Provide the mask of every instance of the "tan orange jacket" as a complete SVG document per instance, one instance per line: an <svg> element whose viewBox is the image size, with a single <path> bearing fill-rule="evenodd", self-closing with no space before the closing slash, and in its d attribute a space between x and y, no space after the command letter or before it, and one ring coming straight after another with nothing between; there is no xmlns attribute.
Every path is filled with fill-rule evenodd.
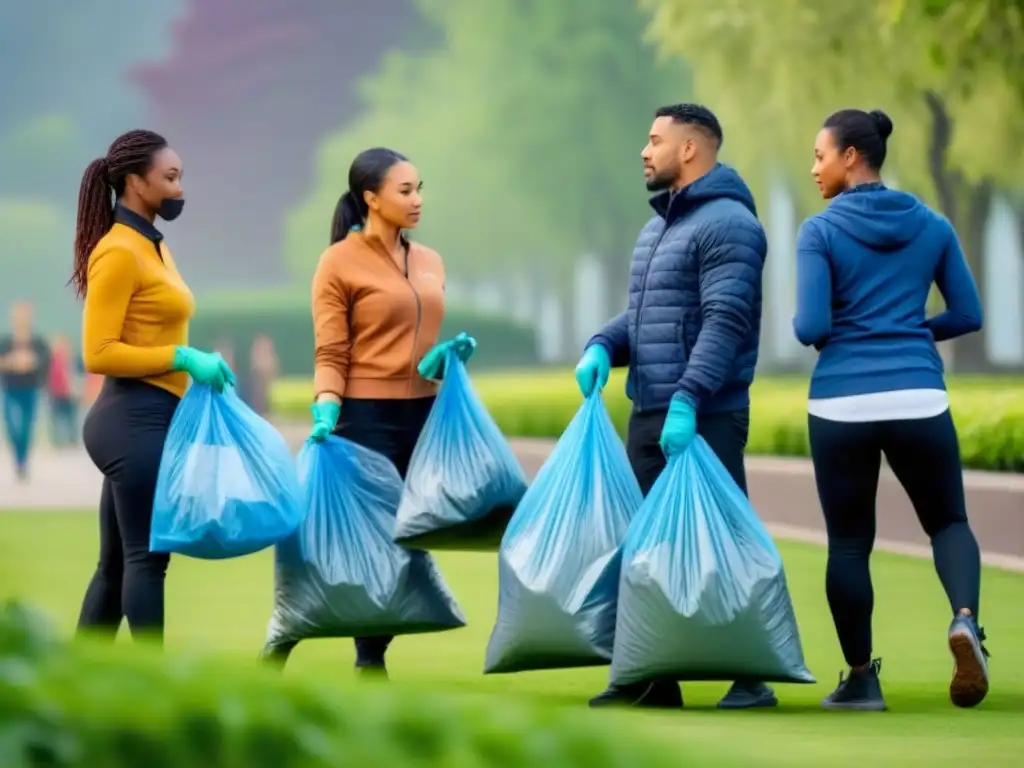
<svg viewBox="0 0 1024 768"><path fill-rule="evenodd" d="M364 399L409 399L436 395L437 384L418 375L417 364L437 341L444 314L444 265L438 253L422 245L410 243L405 271L398 265L383 242L375 236L354 232L322 254L312 283L312 309L315 339L314 394L332 393L341 397Z"/></svg>

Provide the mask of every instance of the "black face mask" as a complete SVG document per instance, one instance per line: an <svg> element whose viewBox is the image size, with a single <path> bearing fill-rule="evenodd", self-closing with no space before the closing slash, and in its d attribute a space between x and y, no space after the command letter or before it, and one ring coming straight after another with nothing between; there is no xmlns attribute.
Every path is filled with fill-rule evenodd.
<svg viewBox="0 0 1024 768"><path fill-rule="evenodd" d="M181 198L167 198L163 199L156 213L162 219L169 222L178 218L182 212L185 204L185 200L182 196Z"/></svg>

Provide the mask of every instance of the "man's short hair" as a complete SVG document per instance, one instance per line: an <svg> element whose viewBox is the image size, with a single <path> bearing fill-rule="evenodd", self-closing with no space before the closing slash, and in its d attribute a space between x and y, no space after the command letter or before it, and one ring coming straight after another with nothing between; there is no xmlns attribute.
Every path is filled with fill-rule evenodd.
<svg viewBox="0 0 1024 768"><path fill-rule="evenodd" d="M716 148L721 147L724 138L721 126L717 118L712 111L702 105L690 103L681 103L659 107L656 111L655 117L668 117L678 124L691 125L715 144Z"/></svg>

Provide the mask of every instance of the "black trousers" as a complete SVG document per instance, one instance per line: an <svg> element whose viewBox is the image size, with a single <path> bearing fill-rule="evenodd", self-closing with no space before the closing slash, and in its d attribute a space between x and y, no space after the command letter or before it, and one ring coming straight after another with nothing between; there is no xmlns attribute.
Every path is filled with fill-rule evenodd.
<svg viewBox="0 0 1024 768"><path fill-rule="evenodd" d="M336 434L355 443L384 455L394 464L403 480L407 473L412 454L434 401L433 397L408 400L371 400L343 399L339 420L335 430ZM358 666L383 666L385 654L394 636L355 638Z"/></svg>
<svg viewBox="0 0 1024 768"><path fill-rule="evenodd" d="M697 431L720 460L739 487L747 494L744 454L749 432L749 408L744 410L702 415L698 416ZM632 468L644 495L648 494L667 462L659 444L659 440L666 416L666 412L644 413L634 412L630 418L627 435L627 454Z"/></svg>
<svg viewBox="0 0 1024 768"><path fill-rule="evenodd" d="M967 607L977 616L981 575L980 555L977 542L968 524L958 441L952 415L947 411L933 418L850 423L809 416L809 437L816 482L828 534L827 596L847 663L856 667L870 662L873 591L868 563L876 535L876 498L882 455L910 498L921 525L932 541L935 565L954 612Z"/></svg>
<svg viewBox="0 0 1024 768"><path fill-rule="evenodd" d="M164 584L170 555L150 553L149 546L153 502L164 442L179 400L174 394L139 380L108 378L83 425L83 441L90 458L104 476L99 507L100 552L98 565L84 597L78 624L79 630L97 631L114 637L124 617L134 638L145 637L162 643L164 624Z"/></svg>
<svg viewBox="0 0 1024 768"><path fill-rule="evenodd" d="M381 454L392 462L404 480L413 451L434 402L434 397L407 400L361 399L346 398L342 401L340 415L334 434ZM361 667L382 666L393 636L356 637L356 666ZM276 664L284 664L297 643L276 646L268 660Z"/></svg>
<svg viewBox="0 0 1024 768"><path fill-rule="evenodd" d="M748 492L745 472L744 455L749 432L749 408L744 410L698 415L697 431L720 460L730 475L744 493ZM644 496L648 494L668 462L658 443L666 416L666 412L654 413L633 413L630 417L627 435L627 455Z"/></svg>

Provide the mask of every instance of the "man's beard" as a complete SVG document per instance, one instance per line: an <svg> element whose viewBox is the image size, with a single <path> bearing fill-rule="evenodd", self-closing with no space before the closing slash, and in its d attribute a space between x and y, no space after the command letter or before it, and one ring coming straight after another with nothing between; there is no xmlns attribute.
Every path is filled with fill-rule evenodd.
<svg viewBox="0 0 1024 768"><path fill-rule="evenodd" d="M667 169L650 177L646 182L646 187L649 192L660 192L671 188L676 179L678 174L675 169Z"/></svg>

